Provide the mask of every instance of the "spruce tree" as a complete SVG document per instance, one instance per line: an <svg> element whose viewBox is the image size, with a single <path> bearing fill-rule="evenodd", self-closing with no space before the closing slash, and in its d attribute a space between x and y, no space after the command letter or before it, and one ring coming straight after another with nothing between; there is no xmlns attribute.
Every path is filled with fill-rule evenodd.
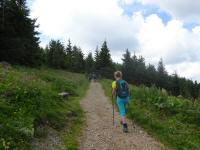
<svg viewBox="0 0 200 150"><path fill-rule="evenodd" d="M92 73L94 70L94 60L92 54L93 53L89 53L85 60L85 69L87 73Z"/></svg>
<svg viewBox="0 0 200 150"><path fill-rule="evenodd" d="M176 72L172 75L173 80L172 81L172 87L171 91L172 89L172 94L176 96L178 96L180 93L179 78Z"/></svg>
<svg viewBox="0 0 200 150"><path fill-rule="evenodd" d="M102 45L101 49L99 53L99 73L103 76L109 78L113 78L114 67L112 62L110 52L107 46L107 42L105 40Z"/></svg>
<svg viewBox="0 0 200 150"><path fill-rule="evenodd" d="M95 52L95 59L94 57L95 63L95 69L98 70L99 70L101 66L100 65L100 59L98 46L97 45Z"/></svg>
<svg viewBox="0 0 200 150"><path fill-rule="evenodd" d="M47 57L48 64L50 67L57 68L65 68L65 55L66 57L64 50L64 45L58 40L59 41L51 40L49 44L49 47L47 51L48 52Z"/></svg>
<svg viewBox="0 0 200 150"><path fill-rule="evenodd" d="M65 51L66 53L66 67L68 70L72 70L72 45L70 39L68 40L68 44Z"/></svg>
<svg viewBox="0 0 200 150"><path fill-rule="evenodd" d="M166 75L167 73L163 63L163 60L162 57L158 63L158 69L157 69L159 74L162 75Z"/></svg>
<svg viewBox="0 0 200 150"><path fill-rule="evenodd" d="M149 64L146 68L146 85L150 87L150 86L155 85L156 85L157 81L157 73L156 69L154 65Z"/></svg>
<svg viewBox="0 0 200 150"><path fill-rule="evenodd" d="M72 50L71 59L71 70L75 72L84 72L84 56L80 47L79 49L77 46L73 46Z"/></svg>
<svg viewBox="0 0 200 150"><path fill-rule="evenodd" d="M137 71L137 78L138 76L137 81L136 83L139 84L144 84L146 80L145 81L146 76L146 72L145 59L141 56L139 56L136 69Z"/></svg>
<svg viewBox="0 0 200 150"><path fill-rule="evenodd" d="M157 85L161 88L166 88L167 84L167 77L168 75L166 70L164 66L162 58L161 58L159 62L158 63L158 69L157 67L158 75L158 80Z"/></svg>
<svg viewBox="0 0 200 150"><path fill-rule="evenodd" d="M130 82L133 81L133 75L132 77L133 73L132 70L133 72L133 62L131 58L131 54L128 49L127 49L125 54L123 54L122 63L122 70L124 79Z"/></svg>
<svg viewBox="0 0 200 150"><path fill-rule="evenodd" d="M110 52L107 46L107 42L105 40L102 45L101 50L99 53L100 68L111 67L112 66L112 62Z"/></svg>
<svg viewBox="0 0 200 150"><path fill-rule="evenodd" d="M0 30L0 50L1 48L0 55L0 61L7 61L13 64L19 64L33 66L37 66L41 64L42 62L42 52L40 48L39 47L39 43L38 32L34 31L37 26L35 24L36 20L34 19L30 19L29 14L29 10L26 5L26 0L2 0L0 6L1 18L0 23L1 21Z"/></svg>

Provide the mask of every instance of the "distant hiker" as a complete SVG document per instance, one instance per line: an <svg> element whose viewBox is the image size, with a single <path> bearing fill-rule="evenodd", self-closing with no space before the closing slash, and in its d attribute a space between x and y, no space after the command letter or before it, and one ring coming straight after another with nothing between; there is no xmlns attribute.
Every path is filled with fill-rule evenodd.
<svg viewBox="0 0 200 150"><path fill-rule="evenodd" d="M92 73L88 75L88 79L91 81L94 81L94 83L97 79L97 77L95 73Z"/></svg>
<svg viewBox="0 0 200 150"><path fill-rule="evenodd" d="M96 74L93 73L92 76L93 81L96 82L97 76L96 78Z"/></svg>
<svg viewBox="0 0 200 150"><path fill-rule="evenodd" d="M122 78L122 72L120 71L116 71L114 74L115 81L113 81L112 86L112 94L113 98L117 97L117 104L119 109L120 117L121 115L121 120L120 122L123 126L123 132L128 132L128 127L126 121L126 104L127 104L129 100L130 90L129 92L129 87L128 83L124 80Z"/></svg>

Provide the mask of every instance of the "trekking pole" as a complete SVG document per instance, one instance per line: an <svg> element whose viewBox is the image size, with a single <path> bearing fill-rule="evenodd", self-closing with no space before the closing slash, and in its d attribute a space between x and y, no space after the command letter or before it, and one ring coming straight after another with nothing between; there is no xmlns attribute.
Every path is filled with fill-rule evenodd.
<svg viewBox="0 0 200 150"><path fill-rule="evenodd" d="M113 127L114 125L114 103L113 94L112 97L112 101L113 113Z"/></svg>

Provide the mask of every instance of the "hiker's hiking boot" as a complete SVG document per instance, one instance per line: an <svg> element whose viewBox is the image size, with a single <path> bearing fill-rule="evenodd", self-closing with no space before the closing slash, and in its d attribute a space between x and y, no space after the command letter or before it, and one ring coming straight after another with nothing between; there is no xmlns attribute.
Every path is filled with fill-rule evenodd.
<svg viewBox="0 0 200 150"><path fill-rule="evenodd" d="M127 124L123 124L123 131L124 133L128 133L128 128Z"/></svg>

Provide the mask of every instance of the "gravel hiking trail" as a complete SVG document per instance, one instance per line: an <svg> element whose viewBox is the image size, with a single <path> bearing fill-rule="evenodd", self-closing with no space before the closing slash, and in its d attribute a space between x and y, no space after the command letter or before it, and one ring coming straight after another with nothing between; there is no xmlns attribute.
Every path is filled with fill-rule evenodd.
<svg viewBox="0 0 200 150"><path fill-rule="evenodd" d="M119 122L120 118L119 114L115 110L115 126L113 126L112 117L112 105L109 100L105 95L100 83L96 82L92 82L88 91L85 97L81 102L81 105L84 110L86 114L86 126L80 139L80 150L166 150L167 148L162 144L154 139L132 121L128 120L129 133L123 133L122 128Z"/></svg>

